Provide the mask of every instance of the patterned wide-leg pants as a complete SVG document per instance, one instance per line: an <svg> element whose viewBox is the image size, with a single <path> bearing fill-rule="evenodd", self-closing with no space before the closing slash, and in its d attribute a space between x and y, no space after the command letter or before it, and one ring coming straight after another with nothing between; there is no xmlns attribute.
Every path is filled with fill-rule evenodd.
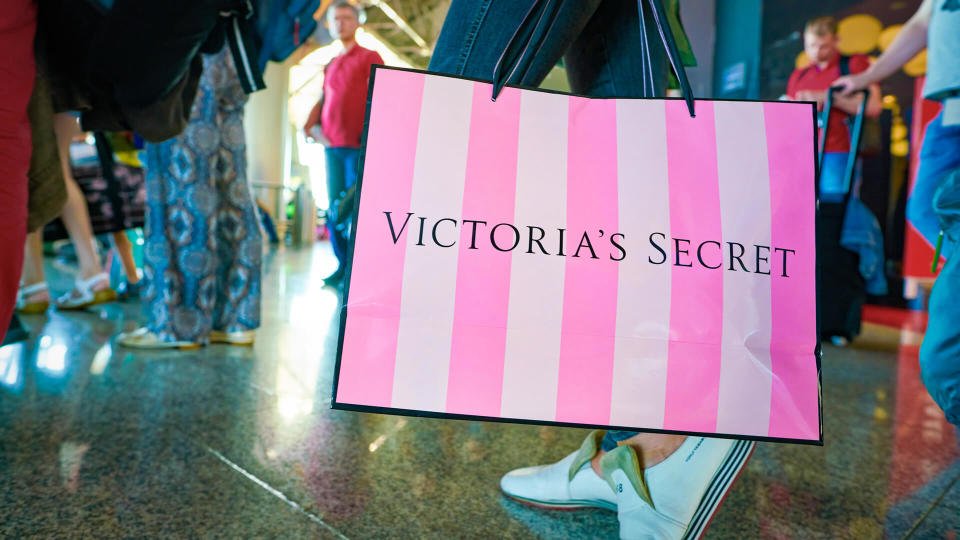
<svg viewBox="0 0 960 540"><path fill-rule="evenodd" d="M262 236L254 200L247 180L243 120L243 107L246 100L227 49L220 53L204 57L204 70L188 127L180 136L163 143L147 145L146 182L147 200L144 259L146 286L144 297L148 328L167 341L207 342L211 329L230 332L256 329L260 322Z"/></svg>

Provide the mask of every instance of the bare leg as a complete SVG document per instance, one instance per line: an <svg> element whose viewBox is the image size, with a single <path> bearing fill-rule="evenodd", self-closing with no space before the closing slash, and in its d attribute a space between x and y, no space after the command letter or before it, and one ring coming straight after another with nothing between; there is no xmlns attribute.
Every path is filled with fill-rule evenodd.
<svg viewBox="0 0 960 540"><path fill-rule="evenodd" d="M114 245L118 253L126 275L127 282L132 285L138 283L139 279L137 272L137 268L133 254L133 245L125 231L119 231L112 234Z"/></svg>
<svg viewBox="0 0 960 540"><path fill-rule="evenodd" d="M80 279L88 279L104 271L97 251L85 199L71 172L69 163L69 148L73 137L81 133L76 118L69 114L61 113L55 115L54 126L57 138L59 153L68 195L61 217L76 250L80 267ZM108 287L109 283L105 280L93 286L93 290L99 290Z"/></svg>
<svg viewBox="0 0 960 540"><path fill-rule="evenodd" d="M640 433L624 441L620 444L633 446L642 468L649 468L663 461L677 450L687 438L682 435L671 435L647 433ZM591 460L591 466L598 475L602 477L602 471L600 467L600 460L606 452L600 449Z"/></svg>
<svg viewBox="0 0 960 540"><path fill-rule="evenodd" d="M24 266L22 274L21 283L24 287L45 281L43 266L42 239L42 231L36 231L27 235L25 250ZM25 300L29 302L44 301L50 301L49 290L42 290L28 296Z"/></svg>

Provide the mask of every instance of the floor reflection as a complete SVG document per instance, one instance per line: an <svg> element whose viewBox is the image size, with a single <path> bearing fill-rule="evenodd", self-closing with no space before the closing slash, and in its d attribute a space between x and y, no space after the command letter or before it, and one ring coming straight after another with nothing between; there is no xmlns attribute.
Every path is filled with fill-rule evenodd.
<svg viewBox="0 0 960 540"><path fill-rule="evenodd" d="M583 430L350 413L329 409L340 309L337 292L321 285L336 264L326 243L307 250L272 250L265 258L263 325L254 348L216 345L197 351L134 352L114 345L115 334L137 327L143 320L137 303L118 303L79 313L28 317L31 340L0 348L0 537L142 537L171 536L392 538L397 537L616 538L616 515L606 511L548 513L504 499L498 492L498 476L514 467L557 460L580 444ZM960 444L955 427L947 423L920 383L916 352L926 321L920 314L872 308L866 313L865 334L849 348L824 347L823 378L825 447L761 444L708 531L707 538L903 538L949 538L960 529ZM49 265L55 291L71 282L68 265Z"/></svg>

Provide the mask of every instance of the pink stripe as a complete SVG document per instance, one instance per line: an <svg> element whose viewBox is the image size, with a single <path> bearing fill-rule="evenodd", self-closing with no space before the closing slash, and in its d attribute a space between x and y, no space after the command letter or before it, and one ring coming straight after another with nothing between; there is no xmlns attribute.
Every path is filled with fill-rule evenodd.
<svg viewBox="0 0 960 540"><path fill-rule="evenodd" d="M608 239L618 228L617 143L615 101L571 97L569 109L567 203L566 260L556 421L596 424L606 424L610 417L617 306L618 265L609 258L613 250ZM586 231L597 257L593 259L586 246L574 257Z"/></svg>
<svg viewBox="0 0 960 540"><path fill-rule="evenodd" d="M390 407L397 345L406 237L413 226L408 225L397 242L393 242L383 211L392 211L396 228L399 229L410 206L424 76L401 71L377 70L373 92L371 117L368 133L359 212L356 235L358 249L354 252L349 294L348 313L336 400L340 402L376 406ZM384 273L383 268L393 269Z"/></svg>
<svg viewBox="0 0 960 540"><path fill-rule="evenodd" d="M796 254L787 261L787 278L772 279L772 313L771 346L773 381L769 436L819 440L819 388L814 351L817 343L816 326L815 206L813 148L813 120L810 105L783 103L765 103L764 108L770 176L772 227L772 245L796 250ZM776 276L784 273L781 257L772 257L772 273Z"/></svg>
<svg viewBox="0 0 960 540"><path fill-rule="evenodd" d="M476 244L471 248L473 237L473 224L461 225L460 230L454 322L447 394L447 412L487 416L500 416L510 281L511 251L500 252L492 247L491 240L495 240L503 250L513 245L515 236L510 226L499 226L493 239L489 233L500 223L513 224L516 186L520 104L520 90L506 88L495 103L490 100L491 84L475 83L472 109L462 214L462 219L487 221L487 225L477 224Z"/></svg>
<svg viewBox="0 0 960 540"><path fill-rule="evenodd" d="M690 118L683 100L666 101L667 148L670 204L670 225L672 238L690 241L677 244L669 238L667 264L673 264L671 279L670 343L667 372L667 390L664 423L666 429L703 432L712 432L716 430L721 362L723 271L704 268L697 260L697 249L704 241L721 241L722 235L713 102L698 101L696 118ZM708 244L704 251L706 264L716 264L706 258L713 244Z"/></svg>

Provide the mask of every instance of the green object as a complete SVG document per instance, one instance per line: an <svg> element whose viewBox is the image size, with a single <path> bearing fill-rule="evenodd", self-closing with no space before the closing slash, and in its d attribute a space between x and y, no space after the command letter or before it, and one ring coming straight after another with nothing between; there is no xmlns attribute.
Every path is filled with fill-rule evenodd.
<svg viewBox="0 0 960 540"><path fill-rule="evenodd" d="M932 264L931 273L936 273L940 257L942 246L944 234L942 230L939 233L936 246Z"/></svg>
<svg viewBox="0 0 960 540"><path fill-rule="evenodd" d="M637 494L654 509L654 505L640 465L635 452L632 447L624 445L609 452L601 458L601 467L603 476L615 494L622 490L622 486L618 486L612 477L612 473L618 469L624 472Z"/></svg>
<svg viewBox="0 0 960 540"><path fill-rule="evenodd" d="M569 472L569 480L571 481L576 474L584 464L592 459L600 448L601 441L604 436L604 431L600 430L593 430L586 438L582 444L574 460L571 464Z"/></svg>
<svg viewBox="0 0 960 540"><path fill-rule="evenodd" d="M669 25L673 33L683 66L688 67L694 67L698 65L691 44L682 24L680 17L680 7L679 0L666 0L666 16Z"/></svg>

